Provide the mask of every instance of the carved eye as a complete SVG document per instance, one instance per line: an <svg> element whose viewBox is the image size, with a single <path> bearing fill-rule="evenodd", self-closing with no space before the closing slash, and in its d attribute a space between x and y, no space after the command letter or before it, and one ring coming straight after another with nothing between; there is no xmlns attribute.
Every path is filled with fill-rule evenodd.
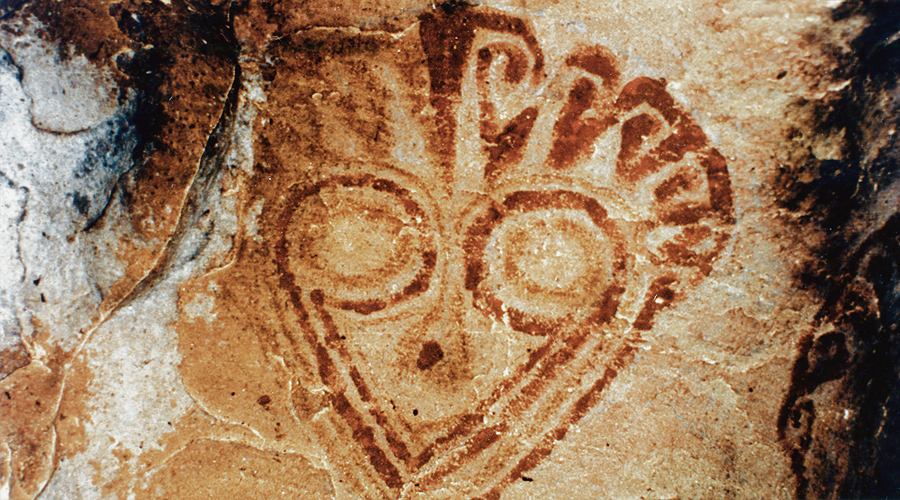
<svg viewBox="0 0 900 500"><path fill-rule="evenodd" d="M290 198L284 218L283 247L289 270L297 286L308 291L320 290L329 304L339 308L369 314L426 291L436 262L436 252L432 231L425 212L409 191L392 181L368 176L334 178L297 192Z"/></svg>
<svg viewBox="0 0 900 500"><path fill-rule="evenodd" d="M512 328L526 333L542 335L567 323L580 324L587 320L601 323L609 320L614 312L626 265L622 243L612 221L606 218L605 210L592 198L570 191L522 192L508 196L503 205L504 213L494 218L483 219L488 227L475 228L470 234L485 234L481 263L470 263L469 269L476 268L480 271L477 276L467 276L467 285L474 291L477 305L497 319L507 322Z"/></svg>
<svg viewBox="0 0 900 500"><path fill-rule="evenodd" d="M494 232L487 248L486 257L490 268L498 270L496 281L497 295L508 306L540 313L546 316L562 316L590 306L592 301L609 285L614 258L609 237L582 212L573 210L541 210L508 217Z"/></svg>

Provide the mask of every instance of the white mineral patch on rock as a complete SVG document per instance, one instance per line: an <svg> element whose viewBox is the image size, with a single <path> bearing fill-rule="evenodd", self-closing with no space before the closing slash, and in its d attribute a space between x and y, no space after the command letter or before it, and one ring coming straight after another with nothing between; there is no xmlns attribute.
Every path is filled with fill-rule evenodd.
<svg viewBox="0 0 900 500"><path fill-rule="evenodd" d="M19 253L19 244L18 225L25 212L24 209L27 197L27 192L14 184L0 172L0 349L5 349L15 344L15 340L21 333L21 328L16 313L16 300L19 285L24 278L24 270Z"/></svg>
<svg viewBox="0 0 900 500"><path fill-rule="evenodd" d="M52 342L69 349L76 344L79 330L90 324L102 297L93 274L93 268L103 268L108 272L116 269L115 254L91 252L82 232L90 227L103 214L118 179L131 165L131 153L136 141L126 117L128 110L118 109L117 114L93 115L103 121L90 121L90 130L80 125L71 130L84 130L77 133L51 133L35 126L32 119L35 100L25 91L23 70L0 47L0 179L3 185L2 215L10 224L4 224L2 237L4 248L0 288L15 299L18 321L27 336L31 334L33 316L44 324ZM7 33L0 41L0 46L28 46L39 43L31 33L14 40ZM48 77L56 66L50 61L42 61L43 75ZM81 96L75 101L90 107L97 99ZM77 120L79 116L60 107L60 112ZM33 76L32 85L53 85L52 81L41 83ZM0 298L0 310L7 310L4 301ZM42 107L56 105L40 101Z"/></svg>
<svg viewBox="0 0 900 500"><path fill-rule="evenodd" d="M30 111L34 126L43 130L61 133L79 132L96 126L110 119L118 112L117 87L108 69L99 69L83 55L61 56L68 48L51 45L40 38L41 23L33 19L25 25L9 26L20 30L18 37L0 30L0 43L9 53L22 71L22 82L25 92L32 100Z"/></svg>
<svg viewBox="0 0 900 500"><path fill-rule="evenodd" d="M192 194L192 207L184 215L186 222L173 239L162 275L124 306L115 310L88 338L72 370L86 370L92 377L89 393L82 396L89 408L90 420L84 424L88 444L85 449L61 461L53 478L42 495L42 499L99 499L104 497L97 485L115 481L133 469L146 452L159 451L166 436L172 434L189 411L196 408L196 403L185 390L179 372L181 360L176 332L172 325L181 315L189 318L206 315L210 305L202 297L178 310L178 292L185 281L226 264L237 231L236 194L215 196L229 180L229 169L223 169L204 186L196 186ZM251 135L254 112L251 102L243 98L234 129L230 130L235 140L225 157L235 172L251 170L252 150L241 148ZM214 424L216 419L204 414L209 423ZM143 476L133 476L130 481L141 481Z"/></svg>

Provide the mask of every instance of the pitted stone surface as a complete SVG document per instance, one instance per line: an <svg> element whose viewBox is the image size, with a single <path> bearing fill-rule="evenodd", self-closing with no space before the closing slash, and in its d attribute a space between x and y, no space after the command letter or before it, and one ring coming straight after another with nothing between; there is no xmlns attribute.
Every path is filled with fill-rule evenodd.
<svg viewBox="0 0 900 500"><path fill-rule="evenodd" d="M568 1L453 3L164 2L12 2L0 12L0 185L0 498L682 498L881 497L900 493L896 471L898 310L897 70L899 22L888 6L850 2L636 2L603 6Z"/></svg>

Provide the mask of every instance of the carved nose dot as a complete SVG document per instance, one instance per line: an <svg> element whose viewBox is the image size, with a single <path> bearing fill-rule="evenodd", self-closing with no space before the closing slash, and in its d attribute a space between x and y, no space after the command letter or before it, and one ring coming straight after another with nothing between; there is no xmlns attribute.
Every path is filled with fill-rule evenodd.
<svg viewBox="0 0 900 500"><path fill-rule="evenodd" d="M444 354L443 350L440 345L440 344L434 341L427 341L422 345L417 362L417 368L420 370L426 370L431 368L444 358Z"/></svg>

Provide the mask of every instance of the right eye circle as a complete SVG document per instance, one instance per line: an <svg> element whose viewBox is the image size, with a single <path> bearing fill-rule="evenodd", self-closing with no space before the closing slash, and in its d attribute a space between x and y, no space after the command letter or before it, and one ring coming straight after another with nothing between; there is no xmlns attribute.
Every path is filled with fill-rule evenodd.
<svg viewBox="0 0 900 500"><path fill-rule="evenodd" d="M547 315L554 309L587 307L589 298L606 287L612 278L611 268L614 258L612 245L608 237L582 212L575 210L542 210L509 216L495 231L488 245L486 258L490 267L499 269L498 277L508 285L506 304L512 305L518 302L529 302L532 309L547 309Z"/></svg>
<svg viewBox="0 0 900 500"><path fill-rule="evenodd" d="M513 329L535 335L544 335L566 324L581 324L587 321L604 324L614 315L626 272L626 256L616 227L596 200L580 193L568 191L520 191L508 196L501 207L495 208L496 217L483 217L470 232L470 243L475 243L479 234L484 235L479 245L482 262L474 262L474 254L470 254L468 268L478 270L467 277L467 285L473 292L477 305L490 315L509 324Z"/></svg>

